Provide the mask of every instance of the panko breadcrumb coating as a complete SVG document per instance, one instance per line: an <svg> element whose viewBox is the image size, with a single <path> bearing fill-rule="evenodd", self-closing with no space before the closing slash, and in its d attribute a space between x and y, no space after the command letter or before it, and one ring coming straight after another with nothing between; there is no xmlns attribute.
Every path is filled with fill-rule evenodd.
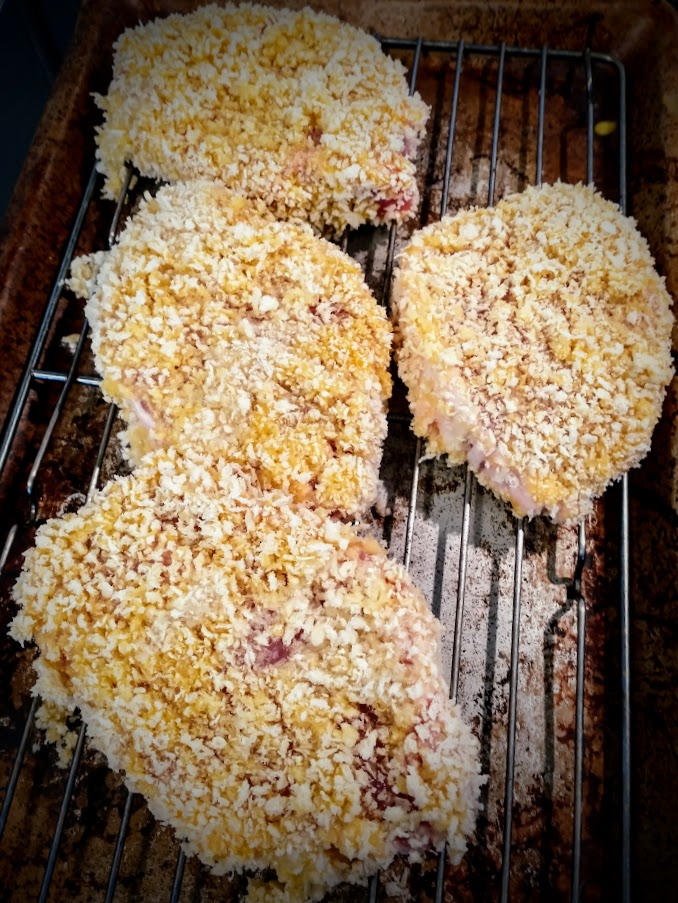
<svg viewBox="0 0 678 903"><path fill-rule="evenodd" d="M307 225L275 222L262 205L236 196L222 186L201 182L164 186L154 198L147 196L111 251L75 261L70 285L80 294L90 295L86 310L92 329L93 346L105 396L118 404L130 426L127 433L133 463L151 448L190 445L257 469L263 486L289 489L297 498L351 515L363 513L376 500L382 443L387 431L385 404L391 389L388 369L392 331L385 313L370 294L358 265L329 242L315 236Z"/></svg>
<svg viewBox="0 0 678 903"><path fill-rule="evenodd" d="M112 81L106 96L94 95L105 119L97 134L98 169L106 176L105 195L114 198L122 186L125 161L132 161L142 174L168 181L208 178L222 181L240 193L264 200L278 218L308 221L320 230L407 218L415 212L418 200L414 160L429 111L417 94L410 98L402 64L384 54L373 37L328 15L309 10L276 10L262 5L207 5L187 15L174 14L124 31L116 43Z"/></svg>
<svg viewBox="0 0 678 903"><path fill-rule="evenodd" d="M389 560L379 544L276 491L262 493L253 477L230 463L169 450L149 453L133 475L113 480L77 513L51 520L39 529L13 594L21 609L10 627L14 639L38 643L36 694L61 707L80 707L92 742L124 776L131 791L143 793L156 817L174 828L187 849L218 872L272 867L278 876L277 899L317 899L340 881L359 883L401 853L417 861L425 850L447 844L451 860L459 861L474 822L478 791L478 745L451 702L439 666L439 625L402 566ZM257 883L258 899L268 898Z"/></svg>
<svg viewBox="0 0 678 903"><path fill-rule="evenodd" d="M399 348L397 352L399 372L408 387L415 434L426 438L430 455L447 454L452 464L467 461L480 482L510 503L518 516L546 513L559 522L577 521L592 511L592 499L646 455L672 372L670 299L646 243L632 221L590 187L557 183L507 197L492 209L469 209L418 232L401 256L393 293Z"/></svg>

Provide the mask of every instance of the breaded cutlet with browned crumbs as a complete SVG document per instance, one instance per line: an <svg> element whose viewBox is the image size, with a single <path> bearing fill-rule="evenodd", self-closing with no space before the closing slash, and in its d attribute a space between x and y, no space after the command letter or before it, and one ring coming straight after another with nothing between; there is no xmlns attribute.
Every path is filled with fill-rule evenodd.
<svg viewBox="0 0 678 903"><path fill-rule="evenodd" d="M298 499L352 516L362 514L377 498L382 445L387 429L385 408L391 387L389 372L391 329L386 314L371 295L358 264L305 225L275 222L264 206L234 195L222 186L203 182L164 186L155 197L146 197L111 251L74 261L70 285L89 300L85 309L92 328L92 342L105 396L119 405L129 425L126 435L133 463L153 447L197 448L255 469L264 487L281 487Z"/></svg>
<svg viewBox="0 0 678 903"><path fill-rule="evenodd" d="M592 500L646 455L673 369L671 355L672 303L646 243L633 222L589 186L557 184L510 195L493 208L464 210L416 233L400 259L393 290L399 373L408 387L415 434L426 438L430 455L447 454L451 463L467 462L482 484L510 503L517 515L547 514L560 523L579 520L592 511Z"/></svg>
<svg viewBox="0 0 678 903"><path fill-rule="evenodd" d="M278 884L254 884L254 899L316 900L339 882L361 883L400 853L417 862L426 850L447 845L451 862L459 861L474 823L479 786L478 745L451 702L439 666L439 625L402 566L389 560L379 544L276 491L262 492L252 475L225 461L170 450L149 453L132 476L114 479L77 513L46 522L39 530L13 594L21 609L10 627L15 640L37 642L35 693L55 706L80 708L92 743L124 777L131 791L143 793L157 819L172 826L188 851L217 871L274 868Z"/></svg>
<svg viewBox="0 0 678 903"><path fill-rule="evenodd" d="M375 38L333 17L307 8L295 11L248 4L206 5L186 15L175 14L127 29L116 41L112 80L106 95L94 95L105 119L97 134L98 169L106 176L105 196L116 197L123 182L125 161L131 161L142 174L168 181L208 178L221 181L246 196L263 199L278 218L307 221L320 230L338 231L367 222L399 221L413 216L419 203L414 160L429 111L418 95L409 96L403 64L384 54Z"/></svg>

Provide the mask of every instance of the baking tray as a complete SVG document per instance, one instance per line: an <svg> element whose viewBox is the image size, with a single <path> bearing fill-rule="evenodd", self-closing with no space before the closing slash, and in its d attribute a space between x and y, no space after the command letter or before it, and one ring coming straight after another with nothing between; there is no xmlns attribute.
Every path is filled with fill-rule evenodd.
<svg viewBox="0 0 678 903"><path fill-rule="evenodd" d="M545 899L568 899L574 886L583 899L618 899L630 888L624 865L640 897L662 895L677 877L673 860L676 720L672 710L676 669L676 482L672 443L673 389L648 462L629 481L630 642L632 807L630 856L623 856L623 695L620 688L620 493L612 490L587 525L582 591L577 583L577 531L554 528L541 520L525 526L520 620L515 620L516 523L501 506L476 487L469 508L464 471L431 464L420 465L413 517L408 518L416 452L401 394L394 401L384 466L393 512L381 528L394 555L409 557L412 571L446 626L445 657L465 712L483 742L483 764L490 777L474 841L462 867L436 883L437 859L409 873L401 867L381 878L378 898L397 897L402 888L425 900L442 887L450 899ZM489 199L494 156L494 198L536 180L542 47L573 52L570 62L549 53L542 162L544 178L584 179L591 173L611 197L619 200L620 168L619 71L626 73L627 199L675 294L676 126L676 18L664 4L613 3L548 5L548 13L527 4L382 3L369 6L315 4L381 34L450 42L446 51L415 40L387 44L411 69L418 60L418 87L436 110L421 159L424 222L437 218L445 181L445 154L461 39L466 40L449 184L449 209ZM171 9L188 9L190 4L126 3L109 10L87 1L82 8L75 40L27 161L5 223L0 258L4 412L18 382L91 172L95 116L89 92L106 88L110 70L110 44L122 27ZM16 901L38 897L50 848L54 848L52 899L104 899L122 816L130 818L114 899L171 899L178 846L85 745L58 847L52 844L67 779L48 748L34 751L32 732L0 852L0 880ZM38 380L31 378L2 482L4 536L13 538L4 567L3 625L12 617L6 590L15 576L21 549L31 541L31 522L78 503L87 489L101 434L114 425L113 415L98 397L86 346L43 458L39 452L73 358L59 340L79 328L82 307L57 289ZM6 786L27 713L30 654L3 640L0 786ZM388 294L389 255L408 235L365 229L349 237L348 251L362 261L376 294ZM584 662L581 872L574 877L576 662ZM516 678L515 794L509 868L501 871L506 822L504 799L512 672ZM177 899L224 899L243 888L237 879L225 886L189 860ZM98 201L87 207L77 245L84 250L104 246L113 208ZM457 670L452 646L460 585L465 591ZM617 123L612 140L589 140L591 126L601 119ZM585 46L591 49L596 89L588 104ZM104 477L120 465L113 441L101 463ZM514 624L521 625L516 668L510 669ZM468 532L466 581L459 582L459 559ZM502 51L500 45L536 49L531 56ZM603 65L599 54L610 54L622 67ZM586 614L586 634L577 631L577 615ZM577 653L577 637L585 637L585 657ZM496 122L498 83L502 85L499 118Z"/></svg>

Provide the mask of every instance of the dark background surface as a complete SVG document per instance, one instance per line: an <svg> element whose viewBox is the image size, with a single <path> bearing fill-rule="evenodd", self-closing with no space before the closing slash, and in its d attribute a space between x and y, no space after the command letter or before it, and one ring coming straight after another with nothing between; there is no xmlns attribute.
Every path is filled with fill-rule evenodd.
<svg viewBox="0 0 678 903"><path fill-rule="evenodd" d="M79 0L0 0L0 115L2 122L0 149L0 220L3 215L39 119L50 92L53 81L69 45L79 6Z"/></svg>

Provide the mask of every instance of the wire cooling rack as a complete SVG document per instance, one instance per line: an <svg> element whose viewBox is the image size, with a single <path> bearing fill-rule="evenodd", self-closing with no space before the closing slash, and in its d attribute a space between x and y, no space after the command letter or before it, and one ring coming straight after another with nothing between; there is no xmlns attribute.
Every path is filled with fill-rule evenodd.
<svg viewBox="0 0 678 903"><path fill-rule="evenodd" d="M409 69L411 91L427 89L434 110L426 149L421 159L422 224L470 201L492 205L499 191L541 183L548 155L550 177L573 181L572 172L592 184L600 168L604 190L626 213L626 124L624 67L614 58L594 52L469 44L458 42L381 38L383 49L404 59ZM26 529L41 520L40 474L75 388L98 393L99 377L86 369L88 328L84 321L68 368L51 370L44 362L58 315L65 279L95 195L99 176L92 170L0 443L0 475L11 458L32 397L54 399L25 481L21 511L6 534L0 560L0 573L25 542ZM526 521L508 519L514 534L511 561L510 650L506 669L508 704L500 719L503 732L503 785L497 799L496 870L480 859L490 876L484 882L450 868L442 852L432 865L428 891L438 903L450 892L457 899L525 899L525 883L517 882L514 819L521 696L521 606L525 592ZM583 588L590 536L582 523L573 542L574 562L568 577L561 582L574 611L573 686L574 712L572 737L561 741L572 756L572 791L570 795L569 890L546 889L550 878L539 877L542 898L580 900L582 888L582 833L586 807L584 783L586 693L587 599ZM452 698L469 707L463 692L464 677L474 667L465 660L465 642L474 623L470 606L479 602L469 590L474 511L482 492L467 469L460 476L454 562L450 566L456 573L453 603L444 624ZM621 772L619 882L622 901L630 900L630 782L628 489L626 477L622 482L617 545L619 579L621 731L619 757ZM394 228L364 229L344 236L342 247L365 263L367 279L388 306L394 257L408 234ZM399 481L408 466L409 500L402 517L402 542L391 542L391 554L401 554L408 568L416 557L419 522L429 494L421 441L411 441L409 462L398 452ZM86 725L81 724L68 770L36 898L43 903L50 894L86 745ZM33 698L18 738L0 815L0 840L8 821L35 727L38 700ZM135 799L126 793L102 899L112 901L116 895ZM571 130L562 127L556 155L546 138L555 84L575 113ZM89 498L99 484L114 428L116 411L112 404L107 410L85 492ZM110 222L109 243L114 241L136 177L130 169ZM152 899L180 900L187 860L179 850L170 888ZM458 127L470 96L478 109L476 146L469 150L468 129ZM387 896L390 886L377 876L365 891L370 902ZM602 156L595 151L598 132L616 135ZM489 761L491 729L479 722L485 762ZM391 416L391 433L408 420L396 411ZM509 122L502 102L509 95L512 100ZM509 137L520 135L517 150L508 146ZM393 538L399 529L393 522L386 532ZM484 678L497 676L494 663Z"/></svg>

